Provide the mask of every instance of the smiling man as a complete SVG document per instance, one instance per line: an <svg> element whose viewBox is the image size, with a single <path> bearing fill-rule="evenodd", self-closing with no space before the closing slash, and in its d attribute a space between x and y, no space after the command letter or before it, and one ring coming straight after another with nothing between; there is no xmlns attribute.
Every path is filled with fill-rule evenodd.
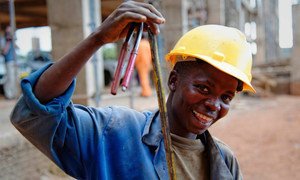
<svg viewBox="0 0 300 180"><path fill-rule="evenodd" d="M234 96L238 86L238 80L223 72L218 70L209 64L200 60L190 62L178 62L170 75L169 85L170 91L168 102L168 108L169 112L168 116L170 120L172 132L186 138L196 139L196 136L203 133L215 122L226 115L229 110L230 102Z"/></svg>
<svg viewBox="0 0 300 180"><path fill-rule="evenodd" d="M244 35L238 30L233 28L216 25L205 25L193 29L184 35L177 43L174 48L166 57L174 66L169 76L168 85L170 92L167 102L168 116L170 127L173 150L175 156L176 172L178 179L243 179L236 159L229 147L219 140L211 136L207 129L214 123L223 117L228 113L231 101L237 92L244 90L255 92L251 84L251 73L252 57L249 46Z"/></svg>
<svg viewBox="0 0 300 180"><path fill-rule="evenodd" d="M130 1L122 4L108 17L96 31L76 46L73 50L58 61L35 72L21 82L23 94L16 105L11 116L11 121L20 132L32 143L68 174L78 179L168 179L167 165L165 157L164 143L158 111L153 112L149 111L140 112L124 107L115 106L100 108L96 108L73 104L70 99L75 88L75 77L80 70L96 50L105 44L123 38L131 22L145 22L153 33L159 33L158 26L166 21L152 5ZM251 73L252 57L245 37L239 30L219 25L206 25L195 28L184 35L177 43L172 51L166 56L166 60L173 65L173 69L169 74L168 85L170 92L167 102L168 114L177 179L243 179L236 158L228 146L210 135L207 129L214 123L223 117L228 113L231 101L237 92L244 90L255 91L251 85Z"/></svg>

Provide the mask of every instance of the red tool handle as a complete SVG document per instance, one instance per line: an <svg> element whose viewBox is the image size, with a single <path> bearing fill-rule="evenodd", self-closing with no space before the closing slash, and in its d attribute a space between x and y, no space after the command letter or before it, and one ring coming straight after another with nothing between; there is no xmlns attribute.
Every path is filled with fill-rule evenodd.
<svg viewBox="0 0 300 180"><path fill-rule="evenodd" d="M122 47L119 58L118 57L118 62L114 77L112 82L111 89L111 94L116 95L118 86L119 84L121 72L123 68L124 61L124 57L126 53L128 44L129 43L125 42Z"/></svg>
<svg viewBox="0 0 300 180"><path fill-rule="evenodd" d="M143 23L132 23L129 30L124 43L123 44L118 60L118 64L116 69L111 88L111 94L116 95L120 79L121 74L128 49L129 45L129 42L131 38L135 28L138 28L134 44L131 52L126 70L125 75L122 82L122 89L124 92L127 88L134 68L135 60L137 55L138 49L142 35L143 29Z"/></svg>
<svg viewBox="0 0 300 180"><path fill-rule="evenodd" d="M135 61L137 54L137 52L132 52L130 55L130 56L126 70L125 75L122 81L122 91L126 91L127 88L129 84L129 82L131 78L132 73L134 69Z"/></svg>
<svg viewBox="0 0 300 180"><path fill-rule="evenodd" d="M125 92L129 84L129 82L131 78L132 73L134 69L135 61L137 55L140 42L142 37L143 29L143 23L140 23L138 27L138 31L137 32L136 37L133 48L131 52L130 56L126 70L125 75L122 81L122 91L124 91Z"/></svg>

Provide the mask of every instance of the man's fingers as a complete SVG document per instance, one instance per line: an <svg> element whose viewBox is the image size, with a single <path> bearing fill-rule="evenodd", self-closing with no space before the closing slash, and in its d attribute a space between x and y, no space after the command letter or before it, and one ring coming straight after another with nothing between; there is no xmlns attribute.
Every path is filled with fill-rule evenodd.
<svg viewBox="0 0 300 180"><path fill-rule="evenodd" d="M153 21L151 22L160 24L165 22L165 20L161 14L151 5L149 4L130 1L131 2L126 2L120 5L120 6L117 13L120 15L125 13L127 12L131 12L143 15L147 18L147 21Z"/></svg>
<svg viewBox="0 0 300 180"><path fill-rule="evenodd" d="M126 11L126 12L116 18L117 22L122 26L126 26L128 23L135 22L145 22L147 19L147 17L141 14L136 13L128 11Z"/></svg>
<svg viewBox="0 0 300 180"><path fill-rule="evenodd" d="M136 2L134 2L134 3L147 9L151 12L153 13L158 17L164 19L163 15L152 5L151 4Z"/></svg>
<svg viewBox="0 0 300 180"><path fill-rule="evenodd" d="M139 14L130 12L127 12L118 18L121 18L117 21L122 22L122 25L120 24L118 25L124 26L128 26L131 22L146 22L146 23L151 30L154 34L159 34L159 25L151 21L147 21L147 17ZM128 29L127 27L126 29ZM122 37L124 37L123 35Z"/></svg>
<svg viewBox="0 0 300 180"><path fill-rule="evenodd" d="M126 36L131 25L132 24L127 24L126 28L124 28L120 34L120 38L122 38L126 37Z"/></svg>
<svg viewBox="0 0 300 180"><path fill-rule="evenodd" d="M104 43L114 42L119 39L125 37L128 30L128 25L133 22L139 23L142 22L146 23L154 34L159 34L159 26L157 25L164 23L165 19L162 16L152 5L148 4L131 1L127 2L123 2L113 13L109 15L99 28L98 31L103 33L98 33L99 37L97 38L101 39L101 42Z"/></svg>
<svg viewBox="0 0 300 180"><path fill-rule="evenodd" d="M149 29L150 27L151 32L154 34L159 34L160 32L159 28L157 24L149 23L147 23L148 27Z"/></svg>
<svg viewBox="0 0 300 180"><path fill-rule="evenodd" d="M153 13L149 10L145 8L135 8L137 9L133 9L132 12L139 14L141 14L145 16L146 18L147 16L147 21L151 21L153 23L161 24L165 22L165 19L162 17L160 17Z"/></svg>

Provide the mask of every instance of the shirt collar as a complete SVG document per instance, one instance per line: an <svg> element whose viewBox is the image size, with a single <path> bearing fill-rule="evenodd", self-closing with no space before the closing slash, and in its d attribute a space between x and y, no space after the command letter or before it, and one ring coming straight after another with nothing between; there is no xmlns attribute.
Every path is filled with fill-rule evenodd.
<svg viewBox="0 0 300 180"><path fill-rule="evenodd" d="M198 137L196 138L201 140L205 147L206 154L208 155L208 159L210 168L210 174L211 178L209 179L233 179L232 175L229 170L225 162L225 157L221 157L223 156L221 150L216 146L218 146L211 135L210 134L208 130L206 130L203 134L196 136ZM160 143L163 138L163 136L161 128L161 124L160 119L159 112L158 110L153 113L152 114L147 121L145 127L143 131L142 140L145 144L156 149L159 147Z"/></svg>
<svg viewBox="0 0 300 180"><path fill-rule="evenodd" d="M145 144L149 146L158 147L160 143L163 138L163 136L161 128L161 124L159 115L159 111L157 109L149 118L149 120L147 120L145 127L143 131L142 140Z"/></svg>
<svg viewBox="0 0 300 180"><path fill-rule="evenodd" d="M199 137L196 137L201 139L201 140L205 145L205 150L207 154L209 159L210 173L211 179L233 179L233 177L225 161L226 158L224 152L222 152L222 151L217 144L217 143L211 135L207 129L203 134L197 136Z"/></svg>
<svg viewBox="0 0 300 180"><path fill-rule="evenodd" d="M151 115L147 121L143 131L142 140L144 143L150 146L159 146L160 141L162 140L163 136L161 128L160 116L159 115L159 110L155 110ZM202 143L205 145L207 141L207 134L211 140L212 140L211 136L207 130L206 132L201 135L199 135L198 134L197 139L201 139Z"/></svg>

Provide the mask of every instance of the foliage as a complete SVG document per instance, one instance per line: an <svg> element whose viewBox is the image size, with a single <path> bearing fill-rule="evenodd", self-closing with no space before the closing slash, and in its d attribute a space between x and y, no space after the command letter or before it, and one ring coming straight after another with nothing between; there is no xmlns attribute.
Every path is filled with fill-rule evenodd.
<svg viewBox="0 0 300 180"><path fill-rule="evenodd" d="M104 46L102 51L103 53L103 59L106 60L116 60L117 58L117 52L116 48L117 49L115 44L111 44Z"/></svg>

